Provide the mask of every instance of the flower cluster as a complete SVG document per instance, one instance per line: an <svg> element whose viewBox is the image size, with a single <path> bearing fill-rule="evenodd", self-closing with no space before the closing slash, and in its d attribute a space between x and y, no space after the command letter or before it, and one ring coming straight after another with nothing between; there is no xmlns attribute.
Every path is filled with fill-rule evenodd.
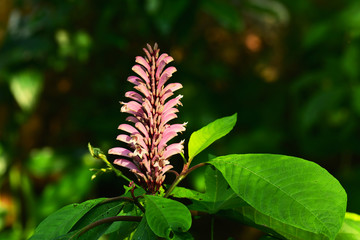
<svg viewBox="0 0 360 240"><path fill-rule="evenodd" d="M169 122L177 117L176 113L178 112L177 105L181 105L180 99L182 95L172 98L174 92L183 86L179 83L167 83L169 79L176 70L176 68L172 66L165 68L167 64L173 61L172 57L165 53L159 54L160 50L155 42L154 48L149 45L143 49L146 55L145 58L138 56L136 58L136 65L131 69L139 76L129 76L128 81L135 85L134 88L137 91L128 91L125 95L131 101L122 103L121 111L131 114L126 120L131 124L122 124L117 128L127 133L118 135L117 140L125 143L129 146L128 148L116 147L109 150L109 154L114 154L122 157L115 160L113 163L127 168L135 174L143 188L149 193L153 193L157 192L164 181L165 177L165 173L173 167L169 161L169 157L183 152L183 142L168 144L179 132L185 131L186 123L182 124L169 124Z"/></svg>

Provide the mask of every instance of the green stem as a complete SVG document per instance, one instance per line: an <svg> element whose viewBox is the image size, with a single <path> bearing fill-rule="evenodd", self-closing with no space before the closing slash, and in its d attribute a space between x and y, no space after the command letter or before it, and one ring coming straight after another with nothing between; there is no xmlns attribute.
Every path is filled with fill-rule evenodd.
<svg viewBox="0 0 360 240"><path fill-rule="evenodd" d="M188 163L184 165L183 170L180 174L180 175L176 177L176 178L170 187L166 192L164 196L166 198L167 198L177 185L191 172L195 170L200 167L207 165L209 163L203 162L205 163L200 163L194 166L189 169L188 169L190 162L188 162Z"/></svg>
<svg viewBox="0 0 360 240"><path fill-rule="evenodd" d="M118 201L122 201L133 202L133 199L129 197L125 197L119 196L118 197L108 198L103 201L102 204L105 203Z"/></svg>
<svg viewBox="0 0 360 240"><path fill-rule="evenodd" d="M143 217L137 216L112 216L114 217L110 217L99 220L92 223L79 230L76 234L75 234L69 239L73 239L75 237L81 236L81 235L90 230L102 224L115 222L116 221L131 221L140 222L142 218Z"/></svg>

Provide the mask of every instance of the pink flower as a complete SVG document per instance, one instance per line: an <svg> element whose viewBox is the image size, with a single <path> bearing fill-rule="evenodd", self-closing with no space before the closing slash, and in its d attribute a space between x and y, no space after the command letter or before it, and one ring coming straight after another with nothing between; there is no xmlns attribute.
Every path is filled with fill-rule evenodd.
<svg viewBox="0 0 360 240"><path fill-rule="evenodd" d="M121 102L122 106L121 111L131 114L126 120L131 124L122 124L117 128L121 130L126 134L120 134L116 139L127 144L128 148L117 147L110 149L108 153L120 156L114 163L127 168L134 173L145 190L150 193L156 193L164 181L165 177L165 173L173 167L169 161L169 157L183 152L183 141L168 145L168 142L181 132L185 131L186 123L182 124L170 124L169 122L177 117L176 113L178 112L177 106L181 104L182 95L172 98L174 92L183 86L179 83L168 83L169 78L176 72L176 68L172 66L166 68L167 64L173 61L172 57L165 53L159 54L160 50L155 42L154 48L147 44L147 48L143 49L146 55L145 58L137 56L135 60L137 64L131 69L139 76L129 76L128 81L135 85L134 88L137 91L129 91L124 95L131 100L128 102Z"/></svg>

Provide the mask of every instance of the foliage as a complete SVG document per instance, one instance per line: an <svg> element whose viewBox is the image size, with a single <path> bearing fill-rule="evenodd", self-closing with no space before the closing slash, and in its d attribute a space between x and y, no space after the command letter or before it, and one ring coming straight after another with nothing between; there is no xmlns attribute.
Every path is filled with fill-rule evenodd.
<svg viewBox="0 0 360 240"><path fill-rule="evenodd" d="M360 87L358 62L360 53L359 14L360 6L358 0L340 1L308 1L256 0L234 1L225 0L197 1L181 0L174 2L162 0L78 1L60 1L30 0L24 1L2 0L0 5L0 239L26 239L33 234L35 227L47 216L65 205L105 196L110 198L125 193L121 187L126 181L107 173L112 169L100 159L92 159L86 151L85 143L91 138L102 149L108 149L115 144L113 129L124 115L115 111L119 102L113 98L129 87L123 81L128 75L133 56L145 42L157 42L173 56L179 71L177 77L186 87L180 91L184 96L181 120L189 122L184 138L189 139L190 133L214 119L238 112L236 130L194 158L193 164L208 161L207 152L219 156L225 153L278 153L310 159L319 164L340 180L348 195L347 211L360 213L360 156L359 126L360 110ZM248 233L250 239L259 239L259 233L234 221L228 222L215 218L215 237L221 239ZM184 179L183 185L201 194L209 187L203 179L211 172L206 168L200 168ZM196 237L211 238L204 233L196 235L198 231L208 232L208 227L198 227L195 218L190 232ZM218 237L216 227L226 229ZM212 207L204 204L214 212L220 203ZM231 187L225 194L231 195Z"/></svg>
<svg viewBox="0 0 360 240"><path fill-rule="evenodd" d="M191 235L180 235L191 228L191 215L188 207L179 202L166 197L171 196L178 198L187 198L194 202L189 208L211 214L232 217L245 223L257 227L273 236L285 239L348 239L359 238L357 215L345 215L347 199L345 191L337 180L324 169L314 163L298 158L281 155L267 154L235 154L212 158L207 164L211 164L215 169L208 167L206 173L206 193L200 193L190 189L175 186L193 170L205 164L201 163L187 170L183 170L164 194L135 196L134 189L130 189L132 198L128 199L123 196L117 199L134 203L133 207L144 212L140 215L132 215L133 219L125 218L118 214L122 204L116 203L112 206L105 205L106 209L96 209L103 199L89 201L78 206L84 206L84 210L80 209L83 221L78 216L78 210L72 213L75 217L64 219L63 216L74 206L70 205L52 214L39 225L31 239L55 239L53 235L59 236L64 233L67 239L98 239L110 226L107 219L115 221L132 221L142 219L134 233L134 238L152 239L156 236L168 239L189 239ZM189 143L189 149L200 149L199 153L217 139L219 135L224 135L232 129L236 120L236 115L216 120L198 131L194 132ZM53 230L54 221L64 222L67 227ZM125 225L118 225L116 231L121 232L126 231ZM102 221L102 228L92 224ZM207 141L193 141L196 139L210 139ZM191 157L184 166L190 165ZM109 216L118 216L118 218L105 218ZM132 233L128 236L132 240ZM198 144L203 142L207 144Z"/></svg>

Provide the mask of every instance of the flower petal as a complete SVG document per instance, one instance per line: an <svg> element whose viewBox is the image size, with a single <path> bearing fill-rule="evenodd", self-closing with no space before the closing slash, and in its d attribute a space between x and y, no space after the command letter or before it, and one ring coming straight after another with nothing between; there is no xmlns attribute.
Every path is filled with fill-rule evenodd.
<svg viewBox="0 0 360 240"><path fill-rule="evenodd" d="M158 65L162 62L160 61L164 61L162 60L167 57L168 56L170 56L168 54L164 53L162 54L158 57L158 58L156 62L156 66L160 66Z"/></svg>
<svg viewBox="0 0 360 240"><path fill-rule="evenodd" d="M173 124L166 128L165 129L163 133L164 135L170 132L182 132L186 130L185 128L186 124L186 123L182 124Z"/></svg>
<svg viewBox="0 0 360 240"><path fill-rule="evenodd" d="M169 94L170 93L172 93L180 89L183 87L182 84L178 83L171 83L169 84L162 90L160 94L161 98L161 100L165 101L167 98L172 95L173 95L173 94L169 95ZM167 96L165 98L165 95L168 95L170 96Z"/></svg>
<svg viewBox="0 0 360 240"><path fill-rule="evenodd" d="M169 63L174 60L171 56L165 56L163 60L158 63L160 64L156 64L157 66L157 70L155 75L158 80L160 76L160 75L162 72L165 66Z"/></svg>
<svg viewBox="0 0 360 240"><path fill-rule="evenodd" d="M167 165L161 169L161 173L164 174L169 170L173 168L173 166L171 165Z"/></svg>
<svg viewBox="0 0 360 240"><path fill-rule="evenodd" d="M150 97L151 93L147 87L143 84L140 84L134 87L134 88L139 91L143 94L144 94L145 97L148 98Z"/></svg>
<svg viewBox="0 0 360 240"><path fill-rule="evenodd" d="M121 130L122 130L131 134L131 135L140 134L138 130L132 126L128 124L122 124L120 125L119 125L118 129Z"/></svg>
<svg viewBox="0 0 360 240"><path fill-rule="evenodd" d="M149 138L149 134L144 125L142 124L144 123L139 122L138 121L135 125L136 128L140 130L140 131L143 135L144 136L146 137L144 138Z"/></svg>
<svg viewBox="0 0 360 240"><path fill-rule="evenodd" d="M175 113L171 113L169 114L168 114L164 116L162 116L161 121L161 123L159 124L164 125L170 121L178 117L177 116Z"/></svg>
<svg viewBox="0 0 360 240"><path fill-rule="evenodd" d="M148 151L148 148L144 140L144 137L140 134L135 134L131 136L130 144L131 143L135 145L139 145L147 151Z"/></svg>
<svg viewBox="0 0 360 240"><path fill-rule="evenodd" d="M132 67L132 70L136 73L148 84L150 84L150 81L148 75L143 68L143 67L140 66L140 65L136 65Z"/></svg>
<svg viewBox="0 0 360 240"><path fill-rule="evenodd" d="M175 143L168 146L163 153L163 156L162 154L163 159L167 159L172 156L176 154L184 152L183 151L183 141L179 142L181 143Z"/></svg>
<svg viewBox="0 0 360 240"><path fill-rule="evenodd" d="M180 101L180 100L183 96L182 95L178 95L177 97L170 100L166 103L165 104L163 110L163 112L167 111L169 109L174 107L178 105L182 105Z"/></svg>
<svg viewBox="0 0 360 240"><path fill-rule="evenodd" d="M130 157L132 156L132 152L129 150L124 148L118 147L113 148L109 149L108 154L119 155L119 156Z"/></svg>
<svg viewBox="0 0 360 240"><path fill-rule="evenodd" d="M150 71L150 67L148 63L143 57L139 56L138 55L135 59L135 63L136 62L140 64L144 67L145 67L148 72Z"/></svg>
<svg viewBox="0 0 360 240"><path fill-rule="evenodd" d="M167 145L167 142L170 141L170 140L178 135L176 132L172 131L173 132L168 132L164 133L158 145L158 148L159 152L163 150Z"/></svg>
<svg viewBox="0 0 360 240"><path fill-rule="evenodd" d="M118 135L116 139L122 142L130 144L130 140L133 139L129 136L124 134L119 134L121 135Z"/></svg>
<svg viewBox="0 0 360 240"><path fill-rule="evenodd" d="M175 67L171 66L172 67L168 67L157 79L159 79L158 85L157 86L157 90L160 91L162 87L166 82L172 75L173 73L177 71Z"/></svg>
<svg viewBox="0 0 360 240"><path fill-rule="evenodd" d="M127 121L135 123L139 122L139 121L136 117L132 116L130 116L126 118L126 122Z"/></svg>
<svg viewBox="0 0 360 240"><path fill-rule="evenodd" d="M131 101L126 103L122 102L121 102L123 105L122 109L121 107L121 112L128 112L126 113L137 112L142 111L142 105L139 103L135 101Z"/></svg>
<svg viewBox="0 0 360 240"><path fill-rule="evenodd" d="M134 91L129 91L125 93L125 97L127 97L136 101L140 103L142 103L142 101L143 97L138 93Z"/></svg>
<svg viewBox="0 0 360 240"><path fill-rule="evenodd" d="M143 82L143 80L136 76L130 76L127 78L127 82L128 81L133 84L136 85L140 85L138 84L143 83L145 84L145 82Z"/></svg>
<svg viewBox="0 0 360 240"><path fill-rule="evenodd" d="M124 167L125 167L131 170L138 172L140 172L140 171L136 165L132 162L130 160L122 159L116 159L115 161L114 159L114 164Z"/></svg>

